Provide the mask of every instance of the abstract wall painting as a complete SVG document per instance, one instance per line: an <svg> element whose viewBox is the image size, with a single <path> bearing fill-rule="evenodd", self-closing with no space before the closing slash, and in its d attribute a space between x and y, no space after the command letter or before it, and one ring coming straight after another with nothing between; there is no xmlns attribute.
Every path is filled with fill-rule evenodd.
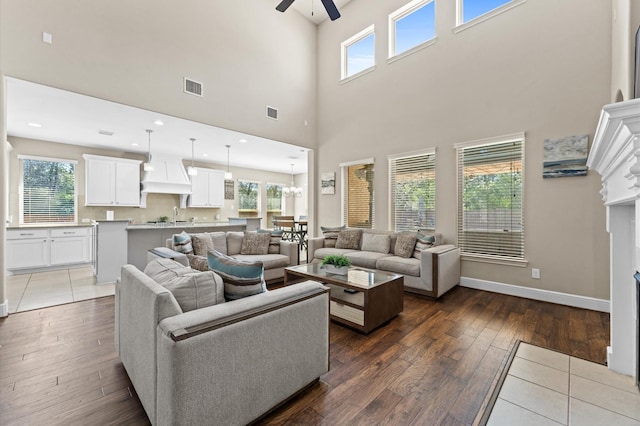
<svg viewBox="0 0 640 426"><path fill-rule="evenodd" d="M579 135L561 138L544 140L544 153L543 178L571 177L576 176L587 176L587 168L586 164L588 155L588 135Z"/></svg>
<svg viewBox="0 0 640 426"><path fill-rule="evenodd" d="M335 172L326 172L321 174L321 194L326 195L330 195L335 194Z"/></svg>

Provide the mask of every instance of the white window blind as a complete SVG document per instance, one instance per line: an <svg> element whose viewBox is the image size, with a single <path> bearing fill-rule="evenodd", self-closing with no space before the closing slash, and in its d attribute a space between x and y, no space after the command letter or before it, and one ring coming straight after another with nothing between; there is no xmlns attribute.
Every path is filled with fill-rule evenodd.
<svg viewBox="0 0 640 426"><path fill-rule="evenodd" d="M524 134L517 134L504 137L456 146L458 153L458 243L463 253L489 258L494 257L506 259L524 260L523 187Z"/></svg>
<svg viewBox="0 0 640 426"><path fill-rule="evenodd" d="M391 228L398 231L424 229L435 230L435 150L431 149L423 152L389 157L390 194L391 204Z"/></svg>
<svg viewBox="0 0 640 426"><path fill-rule="evenodd" d="M76 161L46 159L31 157L19 157L22 164L21 218L21 223L25 224L48 223L77 223L75 171Z"/></svg>
<svg viewBox="0 0 640 426"><path fill-rule="evenodd" d="M374 208L374 163L366 163L342 165L343 187L343 218L344 222L348 227L365 228L374 228Z"/></svg>

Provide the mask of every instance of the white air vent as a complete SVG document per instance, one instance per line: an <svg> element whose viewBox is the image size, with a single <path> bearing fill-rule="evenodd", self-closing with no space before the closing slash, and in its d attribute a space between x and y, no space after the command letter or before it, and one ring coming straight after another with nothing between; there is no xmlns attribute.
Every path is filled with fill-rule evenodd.
<svg viewBox="0 0 640 426"><path fill-rule="evenodd" d="M98 133L101 135L112 136L113 136L114 132L106 130L100 129Z"/></svg>
<svg viewBox="0 0 640 426"><path fill-rule="evenodd" d="M269 118L277 120L278 118L278 110L275 108L268 106L266 108L266 114L267 118Z"/></svg>
<svg viewBox="0 0 640 426"><path fill-rule="evenodd" d="M185 77L184 80L184 92L187 93L202 97L203 95L203 87L202 83L189 79Z"/></svg>

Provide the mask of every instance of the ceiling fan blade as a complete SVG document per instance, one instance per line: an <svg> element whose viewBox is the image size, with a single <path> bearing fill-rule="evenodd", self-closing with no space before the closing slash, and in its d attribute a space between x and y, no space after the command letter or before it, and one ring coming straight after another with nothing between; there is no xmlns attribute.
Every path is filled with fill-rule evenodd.
<svg viewBox="0 0 640 426"><path fill-rule="evenodd" d="M276 11L277 10L281 12L285 12L291 5L295 0L282 0L280 4L276 7Z"/></svg>
<svg viewBox="0 0 640 426"><path fill-rule="evenodd" d="M333 0L321 0L331 20L333 21L337 19L341 16Z"/></svg>

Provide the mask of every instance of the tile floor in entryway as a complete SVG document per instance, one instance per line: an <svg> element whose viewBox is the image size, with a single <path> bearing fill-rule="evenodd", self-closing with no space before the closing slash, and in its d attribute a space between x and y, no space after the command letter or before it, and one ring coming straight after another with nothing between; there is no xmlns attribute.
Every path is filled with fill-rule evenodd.
<svg viewBox="0 0 640 426"><path fill-rule="evenodd" d="M631 425L640 426L640 393L632 377L615 373L605 366L525 343L520 344L501 389L488 421L487 425L516 425L520 426L533 425L595 425L620 426Z"/></svg>
<svg viewBox="0 0 640 426"><path fill-rule="evenodd" d="M9 313L14 313L67 303L111 295L115 294L115 283L96 284L96 279L91 266L79 268L6 276L7 298L9 302Z"/></svg>

